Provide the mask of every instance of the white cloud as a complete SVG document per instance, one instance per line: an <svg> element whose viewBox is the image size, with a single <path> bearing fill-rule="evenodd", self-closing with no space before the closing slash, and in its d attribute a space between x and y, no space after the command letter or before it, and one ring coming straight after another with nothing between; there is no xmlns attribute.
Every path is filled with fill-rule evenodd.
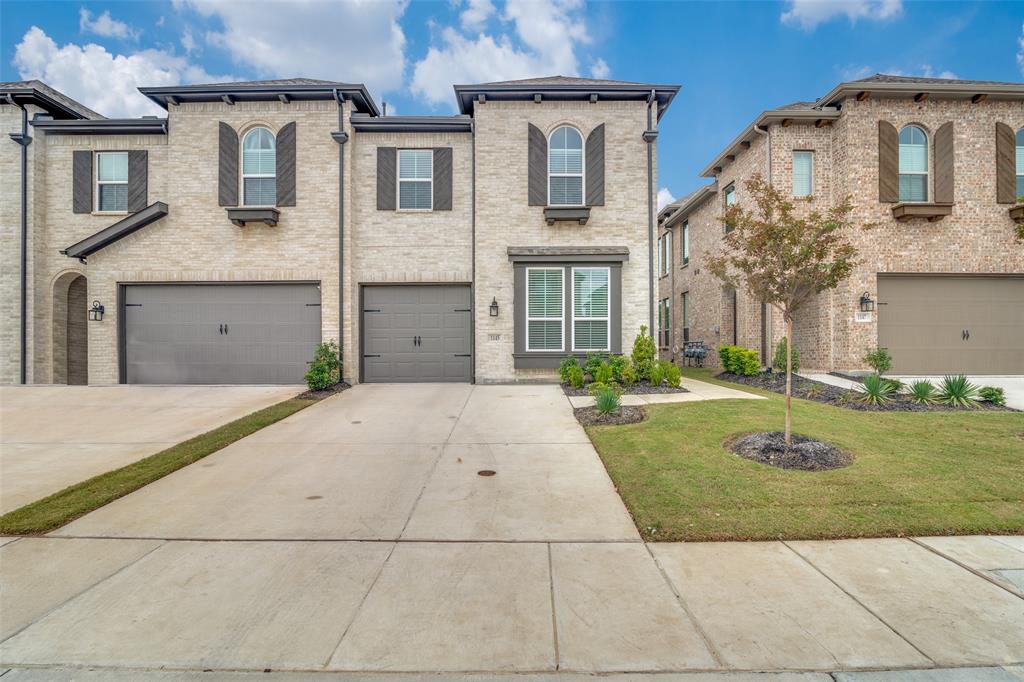
<svg viewBox="0 0 1024 682"><path fill-rule="evenodd" d="M184 58L161 50L147 49L126 55L109 53L103 46L93 44L81 45L70 43L60 47L40 28L33 26L25 34L15 50L14 64L23 79L38 79L103 114L112 117L135 117L145 115L166 115L165 111L136 91L139 86L162 86L233 79L229 76L216 77Z"/></svg>
<svg viewBox="0 0 1024 682"><path fill-rule="evenodd" d="M495 14L496 9L491 0L468 0L468 6L460 15L460 22L463 29L467 31L477 32L482 31L488 20Z"/></svg>
<svg viewBox="0 0 1024 682"><path fill-rule="evenodd" d="M929 64L922 64L916 68L906 69L891 67L886 69L878 70L868 65L850 66L841 69L840 73L844 81L851 81L865 78L876 73L882 73L887 75L931 78L958 79L958 75L950 70L938 70Z"/></svg>
<svg viewBox="0 0 1024 682"><path fill-rule="evenodd" d="M860 19L879 21L892 19L902 14L902 0L788 0L787 9L781 15L781 23L798 26L807 31L812 31L820 24L844 15L853 25Z"/></svg>
<svg viewBox="0 0 1024 682"><path fill-rule="evenodd" d="M1018 50L1016 56L1017 65L1023 77L1024 75L1024 24L1022 24L1021 35L1018 40Z"/></svg>
<svg viewBox="0 0 1024 682"><path fill-rule="evenodd" d="M400 0L345 2L321 2L314 0L287 2L276 0L253 2L208 0L174 0L177 8L191 7L205 17L218 19L224 28L207 33L207 42L225 50L237 64L249 67L263 77L304 77L362 82L377 94L401 88L405 63L405 36L398 22L405 10L406 3Z"/></svg>
<svg viewBox="0 0 1024 682"><path fill-rule="evenodd" d="M591 64L591 77L599 79L606 79L610 73L610 68L604 59L598 58Z"/></svg>
<svg viewBox="0 0 1024 682"><path fill-rule="evenodd" d="M80 31L84 33L92 33L104 37L138 40L141 31L133 29L127 24L121 21L113 19L109 11L105 11L94 19L92 13L83 7L79 13L80 23L79 21Z"/></svg>
<svg viewBox="0 0 1024 682"><path fill-rule="evenodd" d="M551 75L579 75L578 47L591 43L582 14L583 0L554 0L550 2L537 2L529 0L507 0L501 18L504 25L510 25L512 31L492 34L481 32L472 37L449 26L440 31L440 45L431 46L423 59L416 63L411 86L412 92L431 104L452 103L451 84L506 80ZM595 61L595 69L602 67Z"/></svg>
<svg viewBox="0 0 1024 682"><path fill-rule="evenodd" d="M180 40L182 46L188 55L197 49L197 45L191 29L187 27L184 31Z"/></svg>
<svg viewBox="0 0 1024 682"><path fill-rule="evenodd" d="M672 194L668 188L664 187L657 192L657 208L659 212L666 206L676 200L676 197Z"/></svg>

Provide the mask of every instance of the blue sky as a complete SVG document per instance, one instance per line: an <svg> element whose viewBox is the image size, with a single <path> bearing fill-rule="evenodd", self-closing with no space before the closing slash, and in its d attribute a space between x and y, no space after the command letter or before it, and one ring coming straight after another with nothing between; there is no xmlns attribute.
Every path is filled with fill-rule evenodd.
<svg viewBox="0 0 1024 682"><path fill-rule="evenodd" d="M904 2L900 0L789 0L779 2L610 2L507 0L370 1L354 2L243 0L137 0L130 2L59 2L4 0L0 5L0 80L41 79L110 117L159 113L134 90L137 86L300 76L366 83L378 101L387 100L390 113L451 113L456 105L450 84L560 74L679 84L683 89L663 121L659 150L659 186L676 197L699 186L698 171L762 110L796 100L815 100L838 82L880 73L1024 82L1024 2Z"/></svg>

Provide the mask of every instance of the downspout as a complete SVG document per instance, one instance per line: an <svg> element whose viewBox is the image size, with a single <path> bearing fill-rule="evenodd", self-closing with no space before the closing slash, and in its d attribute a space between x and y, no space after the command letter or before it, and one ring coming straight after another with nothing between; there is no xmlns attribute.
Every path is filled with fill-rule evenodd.
<svg viewBox="0 0 1024 682"><path fill-rule="evenodd" d="M24 385L27 381L27 249L28 231L27 210L28 206L27 195L28 189L27 166L28 145L32 143L32 139L28 134L28 112L24 105L17 103L12 95L7 95L7 102L21 109L22 115L22 129L20 134L16 133L10 134L10 138L19 144L21 148L21 229L20 260L20 383Z"/></svg>
<svg viewBox="0 0 1024 682"><path fill-rule="evenodd" d="M766 328L767 342L767 357L764 359L767 366L771 367L774 354L774 346L772 330L773 323L772 316L772 306L768 305L764 307L764 318L763 323ZM761 127L756 123L751 127L754 133L764 136L767 149L767 170L766 179L770 186L772 181L772 154L770 128L766 127Z"/></svg>
<svg viewBox="0 0 1024 682"><path fill-rule="evenodd" d="M655 332L654 265L654 214L653 145L657 138L658 132L654 127L652 111L652 106L656 100L656 92L652 89L647 100L647 127L643 134L643 138L647 144L647 166L648 188L647 194L648 204L648 247L649 329L652 336Z"/></svg>
<svg viewBox="0 0 1024 682"><path fill-rule="evenodd" d="M338 280L339 332L338 336L339 352L344 357L344 204L344 146L350 137L344 130L344 99L339 95L338 90L334 88L334 95L338 110L338 130L331 133L332 138L338 145L339 155L338 159L339 163L338 228L339 246L338 244L339 266ZM339 380L344 381L344 370L347 359L343 358Z"/></svg>
<svg viewBox="0 0 1024 682"><path fill-rule="evenodd" d="M476 375L475 371L476 361L476 351L475 323L477 311L475 303L476 285L476 168L475 145L476 132L475 118L470 121L471 125L471 256L470 306L471 312L470 324L471 328L470 347L470 384L475 384Z"/></svg>

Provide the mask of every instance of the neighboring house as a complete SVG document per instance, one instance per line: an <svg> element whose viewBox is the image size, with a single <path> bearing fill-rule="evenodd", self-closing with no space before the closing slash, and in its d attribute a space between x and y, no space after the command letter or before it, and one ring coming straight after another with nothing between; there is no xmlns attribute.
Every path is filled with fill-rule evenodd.
<svg viewBox="0 0 1024 682"><path fill-rule="evenodd" d="M592 350L621 351L654 315L652 275L657 124L679 87L576 78L554 77L455 87L459 116L383 117L363 85L305 79L144 88L140 91L168 111L166 118L105 119L37 81L0 84L0 122L14 140L0 146L3 261L0 383L300 383L318 342L340 341L348 381L517 381L550 376L562 357Z"/></svg>
<svg viewBox="0 0 1024 682"><path fill-rule="evenodd" d="M682 361L683 341L702 341L712 347L735 343L759 350L764 364L770 364L776 342L785 334L781 315L743 292L727 288L706 269L706 257L721 250L725 206L748 201L745 182L757 172L798 201L810 195L812 207L824 209L851 197L855 224L874 224L873 228L848 235L860 253L853 275L834 290L821 294L795 318L794 335L803 368L830 371L865 370L864 353L878 346L887 348L893 357L893 371L906 374L968 373L981 374L1024 374L1024 244L1015 239L1015 226L1024 219L1018 197L1024 194L1024 84L875 75L867 79L841 84L816 102L800 102L764 112L706 167L702 175L715 181L662 210L659 219L659 240L672 256L659 281L659 310L668 310L668 328L661 336L661 357Z"/></svg>

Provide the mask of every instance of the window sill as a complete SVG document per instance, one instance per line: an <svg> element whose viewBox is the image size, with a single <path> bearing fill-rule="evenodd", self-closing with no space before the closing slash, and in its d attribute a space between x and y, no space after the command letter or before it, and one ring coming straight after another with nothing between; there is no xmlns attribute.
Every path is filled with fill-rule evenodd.
<svg viewBox="0 0 1024 682"><path fill-rule="evenodd" d="M130 211L92 211L90 215L97 216L126 216L130 215Z"/></svg>
<svg viewBox="0 0 1024 682"><path fill-rule="evenodd" d="M1024 205L1020 205L1009 208L1009 214L1011 218L1016 223L1020 224L1024 224Z"/></svg>
<svg viewBox="0 0 1024 682"><path fill-rule="evenodd" d="M544 218L548 225L552 225L557 221L566 221L577 222L581 225L586 225L590 216L590 207L585 206L579 207L554 207L550 206L544 208Z"/></svg>
<svg viewBox="0 0 1024 682"><path fill-rule="evenodd" d="M227 208L227 214L230 221L235 225L239 227L244 227L251 223L261 223L272 227L277 225L280 213L278 209L273 207L264 207L260 208L252 207L234 207L232 208Z"/></svg>
<svg viewBox="0 0 1024 682"><path fill-rule="evenodd" d="M892 206L892 213L894 218L900 222L904 222L914 219L922 218L932 222L936 222L941 220L952 213L952 203L917 202L901 202Z"/></svg>
<svg viewBox="0 0 1024 682"><path fill-rule="evenodd" d="M395 211L397 213L411 213L416 214L429 213L433 212L433 208L419 209L408 209L396 208Z"/></svg>
<svg viewBox="0 0 1024 682"><path fill-rule="evenodd" d="M687 269L690 265L691 264L687 262L687 263L682 264L679 269L682 270L683 270Z"/></svg>

